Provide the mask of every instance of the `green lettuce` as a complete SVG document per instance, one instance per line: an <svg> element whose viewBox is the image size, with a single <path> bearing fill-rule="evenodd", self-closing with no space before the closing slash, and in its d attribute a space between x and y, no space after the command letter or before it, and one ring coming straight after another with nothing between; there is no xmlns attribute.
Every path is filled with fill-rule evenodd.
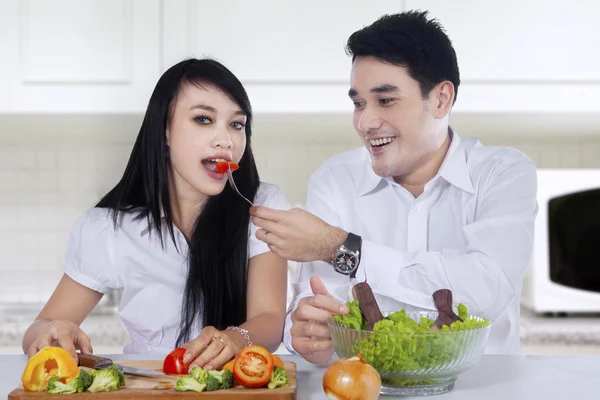
<svg viewBox="0 0 600 400"><path fill-rule="evenodd" d="M341 315L339 314L334 316L333 320L338 323L349 329L362 330L366 329L367 322L359 307L358 299L353 301L345 303L349 309L349 313L345 315Z"/></svg>
<svg viewBox="0 0 600 400"><path fill-rule="evenodd" d="M377 370L391 374L439 367L456 358L467 343L463 342L465 335L444 335L443 332L474 329L489 325L489 320L485 319L481 321L469 315L466 305L460 304L458 308L459 316L464 320L455 322L448 326L444 325L439 331L429 332L435 320L421 316L418 322L409 317L404 310L393 313L374 325L373 332L368 338L356 344L354 348L354 353L359 354ZM337 321L348 327L364 326L364 318L360 318L354 313L351 318L349 314L341 318ZM417 384L417 380L405 379L406 386ZM350 303L359 310L357 301Z"/></svg>

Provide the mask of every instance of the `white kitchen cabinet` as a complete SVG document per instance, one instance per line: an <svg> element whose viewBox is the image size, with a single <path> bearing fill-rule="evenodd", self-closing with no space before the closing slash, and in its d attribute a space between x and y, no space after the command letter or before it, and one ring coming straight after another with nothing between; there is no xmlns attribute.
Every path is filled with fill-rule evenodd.
<svg viewBox="0 0 600 400"><path fill-rule="evenodd" d="M540 84L550 82L600 82L600 54L597 50L600 38L599 9L595 0L578 0L571 3L560 0L512 0L492 1L470 0L406 0L406 8L429 10L431 15L439 19L453 42L460 63L462 79L467 83L482 82Z"/></svg>
<svg viewBox="0 0 600 400"><path fill-rule="evenodd" d="M431 15L439 18L454 43L459 59L462 81L454 112L600 112L600 100L597 95L600 85L600 53L594 51L600 34L600 25L594 20L600 13L600 6L591 0L582 0L572 3L554 0L534 0L523 2L516 0L489 1L469 0L380 0L369 4L359 1L282 0L275 2L267 0L226 0L216 3L197 0L173 0L164 11L164 65L169 65L186 56L212 56L223 62L234 71L246 86L256 111L281 113L292 112L350 112L351 105L346 96L351 64L343 48L349 35L384 14L411 9L429 10Z"/></svg>
<svg viewBox="0 0 600 400"><path fill-rule="evenodd" d="M168 2L169 8L173 8L165 21L165 28L172 33L166 54L169 62L187 55L210 55L222 60L246 83L284 84L315 83L347 83L349 78L351 59L345 52L346 41L351 33L386 13L402 11L402 2L398 0L377 0L366 6L365 2L334 0L278 0L222 0L218 2L210 2L199 0L177 0ZM187 25L187 29L181 29L181 25ZM178 40L174 33L181 35Z"/></svg>
<svg viewBox="0 0 600 400"><path fill-rule="evenodd" d="M155 82L160 73L160 0L3 0L0 4L0 53L2 57L0 68L0 113L42 113L46 112L69 113L105 113L139 111L145 107Z"/></svg>
<svg viewBox="0 0 600 400"><path fill-rule="evenodd" d="M236 74L246 87L256 112L287 113L291 112L312 113L350 112L353 106L347 96L351 64L351 59L345 52L346 41L351 33L372 22L384 13L402 12L402 2L398 0L379 0L368 5L362 1L323 0L251 0L223 0L216 2L197 0L170 0L164 11L164 65L168 66L186 57L212 57L222 62Z"/></svg>
<svg viewBox="0 0 600 400"><path fill-rule="evenodd" d="M143 113L159 75L175 63L189 56L211 56L224 63L243 81L257 113L350 113L353 106L347 97L351 60L345 53L345 44L350 34L385 14L411 9L426 9L444 25L457 51L462 80L454 112L557 112L600 112L600 53L595 51L600 34L600 26L595 20L600 13L600 5L592 0L581 0L571 3L555 0L485 0L378 0L367 5L363 0L219 0L0 0L0 113Z"/></svg>
<svg viewBox="0 0 600 400"><path fill-rule="evenodd" d="M500 1L460 0L406 0L406 9L428 10L431 16L438 18L450 37L456 50L461 74L462 86L459 90L457 109L471 111L600 111L600 101L596 93L600 88L600 53L596 51L600 38L600 25L597 21L600 11L598 3L592 0L580 0L573 2L557 0L504 0Z"/></svg>

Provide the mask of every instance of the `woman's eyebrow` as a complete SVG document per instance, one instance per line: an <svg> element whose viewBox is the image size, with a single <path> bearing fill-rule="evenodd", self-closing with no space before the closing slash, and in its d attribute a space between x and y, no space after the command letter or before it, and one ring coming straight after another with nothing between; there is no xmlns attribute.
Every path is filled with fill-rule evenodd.
<svg viewBox="0 0 600 400"><path fill-rule="evenodd" d="M218 111L213 107L207 105L199 104L191 107L190 106L190 110L197 109L201 109L215 113Z"/></svg>
<svg viewBox="0 0 600 400"><path fill-rule="evenodd" d="M191 107L190 110L197 109L202 109L210 112L217 113L217 111L214 107L202 104L198 104ZM246 116L246 113L242 110L238 110L234 112L234 115Z"/></svg>

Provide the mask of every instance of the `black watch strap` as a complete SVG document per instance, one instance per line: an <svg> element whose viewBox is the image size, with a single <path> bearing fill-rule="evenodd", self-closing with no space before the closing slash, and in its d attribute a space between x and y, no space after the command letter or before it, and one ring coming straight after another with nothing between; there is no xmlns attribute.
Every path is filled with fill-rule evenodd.
<svg viewBox="0 0 600 400"><path fill-rule="evenodd" d="M360 260L362 255L361 252L362 238L359 236L349 232L347 237L344 243L345 247L354 252L358 252L358 262L360 266ZM349 275L351 279L355 279L358 266Z"/></svg>
<svg viewBox="0 0 600 400"><path fill-rule="evenodd" d="M361 237L352 233L348 233L348 235L344 243L345 247L355 252L360 252L361 248Z"/></svg>

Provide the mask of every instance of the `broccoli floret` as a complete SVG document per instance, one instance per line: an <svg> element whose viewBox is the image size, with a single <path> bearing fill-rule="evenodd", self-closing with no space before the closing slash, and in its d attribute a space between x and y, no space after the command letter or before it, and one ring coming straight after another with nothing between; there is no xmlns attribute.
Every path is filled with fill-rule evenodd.
<svg viewBox="0 0 600 400"><path fill-rule="evenodd" d="M200 367L196 366L190 371L190 376L199 383L205 385L205 390L210 391L219 390L220 386L219 380L215 377L209 374L209 372Z"/></svg>
<svg viewBox="0 0 600 400"><path fill-rule="evenodd" d="M123 371L114 365L112 365L105 369L95 370L92 375L93 380L90 386L87 390L89 392L97 392L118 390L120 388L125 385L125 379Z"/></svg>
<svg viewBox="0 0 600 400"><path fill-rule="evenodd" d="M208 374L208 372L198 366L194 366L190 372L191 377L200 383L203 383L206 378Z"/></svg>
<svg viewBox="0 0 600 400"><path fill-rule="evenodd" d="M79 379L81 383L82 388L82 392L86 391L91 385L93 381L93 376L85 370L81 369L80 373L76 379ZM125 385L124 377L124 373L123 376L123 381L121 386Z"/></svg>
<svg viewBox="0 0 600 400"><path fill-rule="evenodd" d="M51 394L71 394L77 392L77 388L73 387L72 385L63 383L60 381L58 376L53 376L48 382L47 391Z"/></svg>
<svg viewBox="0 0 600 400"><path fill-rule="evenodd" d="M269 389L273 389L279 387L289 386L290 383L286 373L285 369L278 366L275 366L273 370L272 374L267 386Z"/></svg>
<svg viewBox="0 0 600 400"><path fill-rule="evenodd" d="M47 389L48 393L53 394L65 394L80 393L86 391L91 384L93 379L91 375L84 370L80 368L80 372L77 377L70 382L66 383L61 382L57 376L52 377L49 381Z"/></svg>
<svg viewBox="0 0 600 400"><path fill-rule="evenodd" d="M209 371L208 373L215 378L216 378L219 383L220 387L220 389L228 389L232 387L233 387L234 378L233 374L230 370L226 369L224 370L219 371L213 370Z"/></svg>
<svg viewBox="0 0 600 400"><path fill-rule="evenodd" d="M213 376L209 374L210 375L207 375L203 383L206 384L206 391L213 391L218 390L220 389L220 385L218 379Z"/></svg>
<svg viewBox="0 0 600 400"><path fill-rule="evenodd" d="M192 391L195 392L201 392L205 390L206 386L205 384L200 383L196 380L190 375L187 375L182 377L177 380L175 390L178 392Z"/></svg>

